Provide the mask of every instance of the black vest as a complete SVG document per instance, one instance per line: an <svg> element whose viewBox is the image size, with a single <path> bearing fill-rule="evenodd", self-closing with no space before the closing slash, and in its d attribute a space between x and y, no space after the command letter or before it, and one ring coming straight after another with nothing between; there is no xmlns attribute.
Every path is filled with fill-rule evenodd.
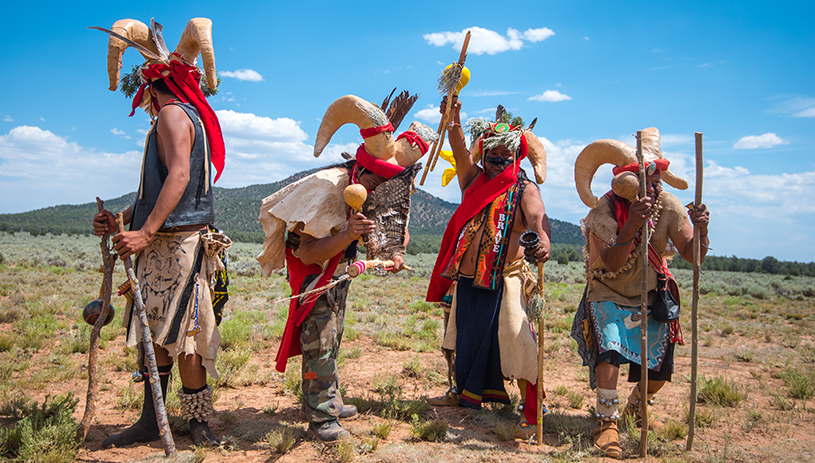
<svg viewBox="0 0 815 463"><path fill-rule="evenodd" d="M213 193L211 183L209 150L202 123L196 110L192 105L184 103L172 103L183 109L193 122L195 133L194 143L190 155L190 175L188 184L179 202L160 228L199 224L213 224L215 220ZM168 173L167 169L158 156L157 141L157 130L158 120L157 118L150 131L145 149L139 190L132 211L130 230L141 229L154 207Z"/></svg>

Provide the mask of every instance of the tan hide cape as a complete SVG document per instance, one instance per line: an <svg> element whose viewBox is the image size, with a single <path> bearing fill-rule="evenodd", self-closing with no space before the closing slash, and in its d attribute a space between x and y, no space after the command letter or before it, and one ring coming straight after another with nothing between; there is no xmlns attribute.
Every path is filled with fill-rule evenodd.
<svg viewBox="0 0 815 463"><path fill-rule="evenodd" d="M347 219L347 207L343 197L343 191L349 184L348 172L343 168L339 167L319 171L285 187L264 199L261 205L259 219L263 226L265 237L262 252L256 257L265 276L269 276L274 271L285 267L285 232L293 230L299 222L304 224L303 232L317 239L330 236L341 229Z"/></svg>
<svg viewBox="0 0 815 463"><path fill-rule="evenodd" d="M533 384L537 382L538 365L537 360L537 345L536 340L531 330L531 326L526 314L527 296L524 291L525 283L531 273L522 258L505 266L503 272L504 285L499 316L498 335L502 375L506 378L526 380ZM442 348L455 351L457 331L455 320L457 308L455 291L454 292L448 327L446 331Z"/></svg>

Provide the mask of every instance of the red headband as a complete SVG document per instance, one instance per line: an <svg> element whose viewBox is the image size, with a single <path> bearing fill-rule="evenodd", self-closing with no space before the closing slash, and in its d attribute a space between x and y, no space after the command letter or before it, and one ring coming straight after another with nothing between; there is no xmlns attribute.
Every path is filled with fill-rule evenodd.
<svg viewBox="0 0 815 463"><path fill-rule="evenodd" d="M360 133L363 138L369 138L374 136L382 132L387 131L393 132L394 129L390 122L385 125L381 126L364 129L360 129Z"/></svg>
<svg viewBox="0 0 815 463"><path fill-rule="evenodd" d="M198 112L205 129L211 155L211 161L217 172L213 183L217 181L223 171L225 159L225 147L222 132L217 116L208 103L200 88L199 82L200 76L196 67L187 65L173 58L169 64L159 63L143 67L141 71L145 81L149 82L163 77L168 87L179 101L191 104ZM142 102L147 84L142 84L134 99L130 116L134 114L135 110ZM157 107L157 102L153 99L153 104Z"/></svg>
<svg viewBox="0 0 815 463"><path fill-rule="evenodd" d="M423 139L414 131L406 131L397 137L397 141L405 137L410 143L418 146L422 153L422 155L426 154L429 148L428 143Z"/></svg>
<svg viewBox="0 0 815 463"><path fill-rule="evenodd" d="M627 165L613 168L613 174L617 175L623 172L631 172L635 173L639 172L639 163L632 163ZM656 167L657 170L664 171L668 169L670 162L666 159L657 159L652 161ZM644 167L647 169L650 163L645 161Z"/></svg>
<svg viewBox="0 0 815 463"><path fill-rule="evenodd" d="M392 164L374 157L365 150L365 146L363 143L358 149L356 155L356 162L368 170L387 179L389 179L402 172L405 168L395 164Z"/></svg>

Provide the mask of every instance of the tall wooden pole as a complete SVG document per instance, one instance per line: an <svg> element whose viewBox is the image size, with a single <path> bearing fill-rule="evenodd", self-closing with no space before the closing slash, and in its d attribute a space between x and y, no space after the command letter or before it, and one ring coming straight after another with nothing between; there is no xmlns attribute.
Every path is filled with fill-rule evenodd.
<svg viewBox="0 0 815 463"><path fill-rule="evenodd" d="M537 389L537 444L540 446L543 442L543 415L542 406L544 386L544 375L543 370L544 364L543 360L544 348L544 312L542 309L538 319L538 366ZM538 287L541 298L544 296L544 263L538 263Z"/></svg>
<svg viewBox="0 0 815 463"><path fill-rule="evenodd" d="M695 431L695 424L697 393L698 349L698 311L701 250L700 229L694 224L693 243L693 284L692 307L692 361L689 415L689 428L686 451L692 450ZM696 179L694 207L701 205L703 177L703 150L702 133L696 131L695 135L696 167Z"/></svg>
<svg viewBox="0 0 815 463"><path fill-rule="evenodd" d="M152 338L138 281L132 266L132 259L128 256L123 262L134 294L133 307L138 317L142 332L142 340L145 357L150 376L148 380L151 387L159 432L165 448L165 454L168 458L177 456L177 452L170 429L165 408ZM122 213L118 213L116 220L118 231L123 233L124 229Z"/></svg>
<svg viewBox="0 0 815 463"><path fill-rule="evenodd" d="M448 91L446 108L437 130L438 138L431 146L423 175L420 181L420 185L424 185L428 172L434 170L444 142L444 136L446 133L446 127L451 114L451 109L454 104L454 98L458 96L455 93L458 82L455 82ZM466 54L471 35L471 31L467 31L463 43L459 59L455 65L463 69L466 58Z"/></svg>
<svg viewBox="0 0 815 463"><path fill-rule="evenodd" d="M648 224L650 220L646 220L643 224L641 230L641 244L642 284L641 307L641 377L639 386L641 399L640 404L640 410L642 426L640 444L640 457L645 458L647 454L648 412L647 398L648 384L648 342L647 338L648 318L647 314L648 276L648 244L650 240ZM636 153L639 164L640 198L647 196L646 176L641 139L642 131L637 131L637 148Z"/></svg>
<svg viewBox="0 0 815 463"><path fill-rule="evenodd" d="M105 232L100 241L100 248L102 256L104 273L102 287L102 310L93 326L90 338L90 343L88 357L88 390L86 396L86 402L84 414L77 432L76 438L78 442L84 441L96 411L96 397L98 390L98 374L97 367L99 338L101 330L109 316L112 291L112 276L116 255L111 253L109 241L110 234ZM96 199L99 213L103 211L103 201L97 197Z"/></svg>

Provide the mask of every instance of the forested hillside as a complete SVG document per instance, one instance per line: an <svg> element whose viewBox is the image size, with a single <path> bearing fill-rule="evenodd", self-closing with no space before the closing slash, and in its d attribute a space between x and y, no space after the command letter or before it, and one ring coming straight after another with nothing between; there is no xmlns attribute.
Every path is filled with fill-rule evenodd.
<svg viewBox="0 0 815 463"><path fill-rule="evenodd" d="M214 188L217 221L216 226L226 231L233 240L244 242L263 242L262 227L257 219L261 200L286 185L312 173L315 169L298 173L281 181L238 188ZM22 213L0 215L0 231L13 232L27 232L33 235L54 234L84 234L91 233L90 219L97 209L95 201L79 205L60 205ZM409 252L437 252L445 227L457 205L443 200L422 190L417 190L412 197L410 229L412 245ZM554 242L569 244L583 244L580 229L576 225L550 218ZM106 201L105 206L108 210L119 211L133 203L135 192L124 196Z"/></svg>

